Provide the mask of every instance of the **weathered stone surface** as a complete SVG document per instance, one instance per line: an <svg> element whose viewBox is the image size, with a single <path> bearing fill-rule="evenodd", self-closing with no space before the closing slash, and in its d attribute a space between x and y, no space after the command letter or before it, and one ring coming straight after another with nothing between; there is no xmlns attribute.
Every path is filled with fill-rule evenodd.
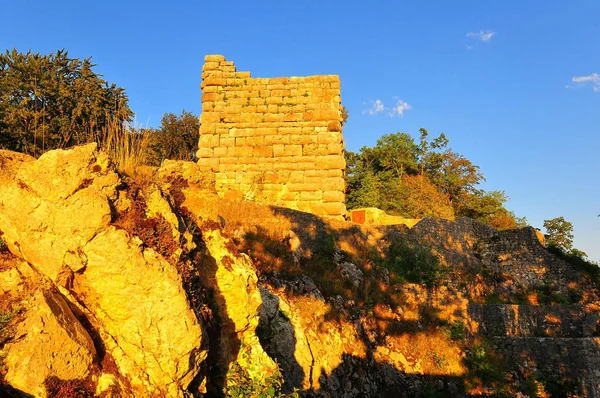
<svg viewBox="0 0 600 398"><path fill-rule="evenodd" d="M35 269L63 288L74 305L85 307L90 321L100 334L108 352L112 355L121 374L126 377L141 396L159 395L180 396L198 372L206 353L201 349L203 334L199 321L188 303L182 280L175 266L153 250L144 246L139 238L111 225L110 201L116 198L116 187L120 182L107 157L90 144L69 150L50 151L35 161L25 158L3 156L4 162L10 164L0 175L0 227L11 251L31 263ZM159 191L147 193L151 205L148 210L150 216L159 214L172 224L175 238L178 220Z"/></svg>
<svg viewBox="0 0 600 398"><path fill-rule="evenodd" d="M257 380L264 380L275 373L278 367L264 351L256 334L256 329L259 323L259 309L262 304L261 294L257 285L257 276L251 261L247 255L236 253L230 240L222 236L220 231L215 229L203 229L203 235L207 250L211 257L210 264L204 264L201 271L205 282L214 292L214 298L221 318L220 359L221 365L228 365L235 362L253 378Z"/></svg>
<svg viewBox="0 0 600 398"><path fill-rule="evenodd" d="M261 343L270 356L278 362L288 390L303 388L310 384L310 375L306 372L310 372L314 360L305 335L296 317L285 300L261 286L260 291L263 303L259 311L260 316L259 335Z"/></svg>
<svg viewBox="0 0 600 398"><path fill-rule="evenodd" d="M578 391L576 396L595 398L600 396L600 350L600 338L595 337L585 338L511 337L494 337L493 341L499 351L516 367L526 374L543 374L549 380L553 380L574 383Z"/></svg>
<svg viewBox="0 0 600 398"><path fill-rule="evenodd" d="M30 263L40 267L40 271L54 280L68 267L77 272L84 266L85 260L78 255L80 249L100 230L111 222L111 211L107 198L114 197L119 179L112 169L106 155L96 151L96 144L90 144L70 150L49 151L34 162L23 158L19 166L14 161L10 169L14 173L6 172L0 178L0 228L4 233L4 237L10 250Z"/></svg>
<svg viewBox="0 0 600 398"><path fill-rule="evenodd" d="M157 173L158 177L163 184L161 189L168 190L171 185L179 183L184 179L186 188L193 188L205 190L214 190L215 178L214 173L207 172L203 171L202 167L196 163L187 161L181 161L165 159L162 163Z"/></svg>
<svg viewBox="0 0 600 398"><path fill-rule="evenodd" d="M478 333L483 335L492 336L552 337L590 337L596 334L599 321L599 314L595 311L589 312L579 305L567 305L563 306L549 305L544 306L497 304L470 304L468 309L469 315L476 323Z"/></svg>
<svg viewBox="0 0 600 398"><path fill-rule="evenodd" d="M43 383L48 377L56 377L64 380L85 379L91 370L91 366L96 358L96 351L89 335L73 314L64 299L57 290L51 287L44 287L35 294L24 316L24 320L19 324L14 342L5 347L6 356L4 362L7 369L6 380L15 388L38 397L46 397L46 392Z"/></svg>
<svg viewBox="0 0 600 398"><path fill-rule="evenodd" d="M354 264L346 261L339 264L339 269L342 276L343 277L351 282L355 288L359 286L363 279L363 272Z"/></svg>
<svg viewBox="0 0 600 398"><path fill-rule="evenodd" d="M114 343L107 345L121 371L129 376L133 384L139 385L148 391L162 392L174 396L181 395L180 389L186 387L197 373L201 362L207 354L200 349L202 338L202 330L186 299L181 279L175 268L153 250L141 248L139 240L114 227L110 227L100 233L82 249L88 263L85 272L75 277L74 290Z"/></svg>
<svg viewBox="0 0 600 398"><path fill-rule="evenodd" d="M340 85L338 76L317 76L286 78L251 78L249 72L237 72L232 62L224 61L223 56L207 56L203 71L203 86L201 124L198 154L198 163L202 168L216 172L216 189L223 198L229 191L241 192L241 197L247 200L274 204L341 219L345 213L345 189L342 175L345 168L341 119ZM308 181L312 171L339 171L337 175L325 182L321 175L317 180ZM290 192L312 193L307 197L303 195L288 199ZM325 191L329 192L326 199L322 196ZM296 173L293 179L288 172ZM318 206L328 201L328 206Z"/></svg>

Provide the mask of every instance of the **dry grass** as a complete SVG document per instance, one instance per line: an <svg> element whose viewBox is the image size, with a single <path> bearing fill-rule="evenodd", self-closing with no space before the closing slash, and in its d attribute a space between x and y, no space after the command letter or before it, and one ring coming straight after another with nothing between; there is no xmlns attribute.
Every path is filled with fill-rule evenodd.
<svg viewBox="0 0 600 398"><path fill-rule="evenodd" d="M97 134L97 141L101 149L107 153L116 166L120 173L130 176L134 176L138 167L148 164L149 134L143 129L135 125L135 122L131 125L119 122L116 118L112 118L104 129Z"/></svg>

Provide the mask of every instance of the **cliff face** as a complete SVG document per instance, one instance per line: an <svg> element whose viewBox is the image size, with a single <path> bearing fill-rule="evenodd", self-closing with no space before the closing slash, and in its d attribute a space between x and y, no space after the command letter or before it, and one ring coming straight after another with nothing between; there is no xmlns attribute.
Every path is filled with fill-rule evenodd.
<svg viewBox="0 0 600 398"><path fill-rule="evenodd" d="M597 289L588 276L546 251L531 228L500 232L466 218L453 222L427 218L413 227L367 227L283 208L219 198L214 189L215 178L188 162L168 162L131 180L116 173L109 159L92 144L64 151L51 151L37 160L0 150L0 232L4 243L0 250L0 391L8 395L138 397L171 396L283 396L289 394L340 397L379 396L455 396L547 392L599 396L597 324L598 320ZM413 275L425 275L437 263L435 283L408 283Z"/></svg>

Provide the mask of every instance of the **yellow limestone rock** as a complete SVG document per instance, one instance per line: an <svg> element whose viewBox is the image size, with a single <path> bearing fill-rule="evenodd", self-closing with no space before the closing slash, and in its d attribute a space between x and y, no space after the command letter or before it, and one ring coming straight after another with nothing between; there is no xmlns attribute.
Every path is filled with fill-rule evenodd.
<svg viewBox="0 0 600 398"><path fill-rule="evenodd" d="M181 396L198 372L207 352L202 350L203 330L187 299L181 278L175 266L151 249L142 247L139 238L111 225L110 199L116 199L116 187L120 182L107 157L91 144L68 150L49 151L37 160L13 157L0 152L0 161L10 166L0 171L0 226L10 250L18 256L27 260L38 271L74 294L67 296L77 305L84 307L89 313L89 320L98 331L108 352L113 356L120 373L130 381L138 396ZM158 196L156 210L174 223L176 219ZM67 345L64 352L57 346L60 355L70 355Z"/></svg>
<svg viewBox="0 0 600 398"><path fill-rule="evenodd" d="M114 341L114 348L110 351L121 371L130 376L132 383L149 392L178 396L189 384L197 373L201 362L206 356L206 352L201 350L202 330L187 301L180 277L176 269L152 249L141 249L138 240L131 237L123 230L111 227L100 233L83 248L87 261L86 272L76 276L74 290L83 296L87 307Z"/></svg>
<svg viewBox="0 0 600 398"><path fill-rule="evenodd" d="M85 260L79 256L80 248L84 245L101 229L111 222L111 212L107 198L114 196L120 179L109 166L109 159L105 154L96 151L96 144L90 144L69 150L59 150L47 152L34 162L26 158L20 158L21 162L10 161L11 165L0 177L0 228L4 233L4 238L10 250L37 267L44 274L56 281L60 273L68 267L77 272L85 265ZM0 157L6 162L5 151Z"/></svg>
<svg viewBox="0 0 600 398"><path fill-rule="evenodd" d="M259 309L262 304L261 294L257 285L258 279L250 258L246 254L235 253L233 242L223 236L218 229L203 229L203 235L207 250L210 255L214 260L212 266L203 266L204 278L215 293L215 300L218 307L222 325L221 336L221 360L230 365L235 361L243 369L247 371L250 377L257 380L265 380L277 371L277 366L263 349L255 332L259 322Z"/></svg>
<svg viewBox="0 0 600 398"><path fill-rule="evenodd" d="M29 308L25 314L25 320L19 324L13 343L7 346L4 364L8 370L6 377L7 382L15 388L38 397L46 397L46 392L43 383L46 378L53 376L63 380L83 379L87 377L97 353L89 335L70 310L65 300L55 288L46 287L36 293Z"/></svg>

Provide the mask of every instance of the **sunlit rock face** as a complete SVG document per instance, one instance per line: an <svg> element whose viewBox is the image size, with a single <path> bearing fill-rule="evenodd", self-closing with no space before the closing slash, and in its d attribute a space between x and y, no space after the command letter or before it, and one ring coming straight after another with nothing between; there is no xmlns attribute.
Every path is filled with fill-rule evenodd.
<svg viewBox="0 0 600 398"><path fill-rule="evenodd" d="M416 396L425 392L449 396L524 393L542 377L567 381L560 387L583 396L595 396L600 382L597 360L598 308L597 289L586 275L546 250L531 228L501 231L465 218L453 221L426 218L413 226L372 226L331 219L292 209L218 197L215 176L195 163L170 161L135 178L119 175L108 158L92 144L68 150L52 151L37 159L0 150L0 234L7 247L0 243L0 355L4 358L0 373L0 393L5 386L36 396L67 394L81 388L91 395L129 397L228 395L242 391L247 397L281 391L317 397ZM389 249L400 246L427 248L439 261L444 276L434 285L404 279L398 269L388 265L401 257ZM480 371L491 368L508 382L485 385ZM492 368L502 361L510 367Z"/></svg>
<svg viewBox="0 0 600 398"><path fill-rule="evenodd" d="M38 396L46 396L46 392L40 382L50 377L56 377L63 380L85 379L92 372L92 366L96 359L96 351L90 336L73 314L65 300L54 287L43 287L36 291L24 315L24 321L20 323L13 343L8 344L4 361L7 368L6 380L14 387L24 392Z"/></svg>
<svg viewBox="0 0 600 398"><path fill-rule="evenodd" d="M106 155L97 151L95 143L69 150L50 151L37 160L0 155L10 167L3 168L0 177L0 229L8 246L13 253L30 263L35 270L61 289L65 297L54 301L66 300L83 311L87 320L101 337L103 347L114 359L121 374L127 378L133 390L156 394L181 395L198 372L205 353L201 348L202 328L188 302L176 267L151 248L144 246L140 239L113 225L111 203L117 196L117 187L121 181ZM66 356L70 345L65 345ZM32 341L43 342L31 336Z"/></svg>

